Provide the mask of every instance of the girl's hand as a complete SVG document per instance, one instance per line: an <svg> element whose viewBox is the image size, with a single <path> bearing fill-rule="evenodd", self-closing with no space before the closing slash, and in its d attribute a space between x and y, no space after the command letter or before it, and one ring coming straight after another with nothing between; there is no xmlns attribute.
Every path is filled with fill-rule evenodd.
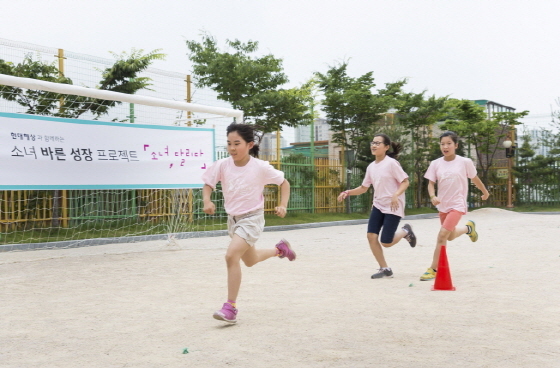
<svg viewBox="0 0 560 368"><path fill-rule="evenodd" d="M431 203L435 206L439 205L441 202L437 196L433 196L431 199Z"/></svg>
<svg viewBox="0 0 560 368"><path fill-rule="evenodd" d="M490 193L488 192L487 192L481 196L482 201L483 200L487 200L489 197Z"/></svg>
<svg viewBox="0 0 560 368"><path fill-rule="evenodd" d="M215 213L215 205L214 203L210 201L211 202L204 202L203 212L207 214L212 215Z"/></svg>
<svg viewBox="0 0 560 368"><path fill-rule="evenodd" d="M341 202L349 196L349 192L348 191L344 191L340 193L337 199L338 199L339 202Z"/></svg>
<svg viewBox="0 0 560 368"><path fill-rule="evenodd" d="M399 208L398 197L397 195L393 195L391 200L391 204L390 206L392 211L396 211Z"/></svg>
<svg viewBox="0 0 560 368"><path fill-rule="evenodd" d="M277 206L279 207L275 207L275 214L280 217L283 218L284 218L287 213L287 211L286 207L282 206Z"/></svg>

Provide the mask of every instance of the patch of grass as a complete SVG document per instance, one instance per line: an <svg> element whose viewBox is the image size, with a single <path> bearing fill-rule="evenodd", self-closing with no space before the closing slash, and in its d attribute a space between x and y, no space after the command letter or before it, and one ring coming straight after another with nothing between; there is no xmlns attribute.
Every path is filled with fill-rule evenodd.
<svg viewBox="0 0 560 368"><path fill-rule="evenodd" d="M406 209L405 212L405 216L417 215L422 214L429 214L438 213L437 209L429 207L422 207L420 208L416 208Z"/></svg>
<svg viewBox="0 0 560 368"><path fill-rule="evenodd" d="M271 214L265 215L266 226L272 226L291 225L320 222L328 222L349 220L362 219L368 219L370 214L369 211L366 213L352 213L348 214L344 213L296 213L288 212L287 216L283 219ZM405 209L405 215L412 215L433 213L437 213L437 210L433 208L425 207L421 208Z"/></svg>
<svg viewBox="0 0 560 368"><path fill-rule="evenodd" d="M133 220L124 220L101 224L95 222L80 225L73 228L61 229L34 229L26 231L18 231L1 235L0 244L14 244L61 241L67 240L90 239L104 237L117 237L126 236L160 234L197 231L223 230L227 228L223 214L217 218L207 218L195 221L191 223L186 222L160 223L138 223ZM280 226L313 223L363 219L369 219L369 211L365 213L298 213L290 212L284 219L271 214L265 215L266 226ZM527 205L514 207L511 211L520 212L560 212L560 207ZM436 209L427 207L413 208L404 210L407 216L422 214L438 213Z"/></svg>
<svg viewBox="0 0 560 368"><path fill-rule="evenodd" d="M25 230L21 230L2 234L0 238L0 244L16 244L35 243L104 238L165 234L169 233L199 231L222 230L226 229L225 219L223 218L198 220L191 223L182 221L170 223L162 222L157 223L147 222L138 223L136 219L130 220L119 220L107 222L97 221L93 221L72 227L68 228L38 228Z"/></svg>
<svg viewBox="0 0 560 368"><path fill-rule="evenodd" d="M269 214L265 215L266 226L272 226L291 225L308 223L340 221L346 220L363 219L369 219L369 213L353 213L349 214L341 213L290 213L290 211L284 219L277 216Z"/></svg>

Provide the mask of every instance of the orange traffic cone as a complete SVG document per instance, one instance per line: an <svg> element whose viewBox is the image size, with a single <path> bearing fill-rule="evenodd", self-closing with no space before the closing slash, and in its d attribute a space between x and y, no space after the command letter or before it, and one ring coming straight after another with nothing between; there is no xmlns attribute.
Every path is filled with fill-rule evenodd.
<svg viewBox="0 0 560 368"><path fill-rule="evenodd" d="M446 252L446 245L441 246L440 254L436 276L434 286L433 284L432 290L450 290L454 291L456 289L453 286L450 272Z"/></svg>

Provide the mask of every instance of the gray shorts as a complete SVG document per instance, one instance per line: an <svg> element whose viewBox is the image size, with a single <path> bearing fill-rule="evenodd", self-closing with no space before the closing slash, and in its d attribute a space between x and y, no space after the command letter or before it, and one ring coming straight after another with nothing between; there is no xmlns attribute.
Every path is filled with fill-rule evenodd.
<svg viewBox="0 0 560 368"><path fill-rule="evenodd" d="M228 216L227 224L229 236L233 238L233 235L236 234L245 240L250 246L254 246L264 229L265 222L264 215L264 210L262 209L237 216Z"/></svg>

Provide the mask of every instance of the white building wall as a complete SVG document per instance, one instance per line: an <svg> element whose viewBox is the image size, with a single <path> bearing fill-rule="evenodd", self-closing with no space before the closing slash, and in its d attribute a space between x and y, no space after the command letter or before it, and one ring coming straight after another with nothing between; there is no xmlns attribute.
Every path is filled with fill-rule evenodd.
<svg viewBox="0 0 560 368"><path fill-rule="evenodd" d="M547 156L551 148L542 144L544 140L550 139L550 133L542 130L533 129L526 132L530 135L530 144L532 148L535 152L535 156L540 155ZM518 147L523 144L523 139L520 135L518 138L519 141L517 143Z"/></svg>
<svg viewBox="0 0 560 368"><path fill-rule="evenodd" d="M319 118L315 120L314 127L314 141L329 140L330 138L330 126L324 118ZM295 130L295 142L311 142L311 126L309 125L307 126L298 126Z"/></svg>

